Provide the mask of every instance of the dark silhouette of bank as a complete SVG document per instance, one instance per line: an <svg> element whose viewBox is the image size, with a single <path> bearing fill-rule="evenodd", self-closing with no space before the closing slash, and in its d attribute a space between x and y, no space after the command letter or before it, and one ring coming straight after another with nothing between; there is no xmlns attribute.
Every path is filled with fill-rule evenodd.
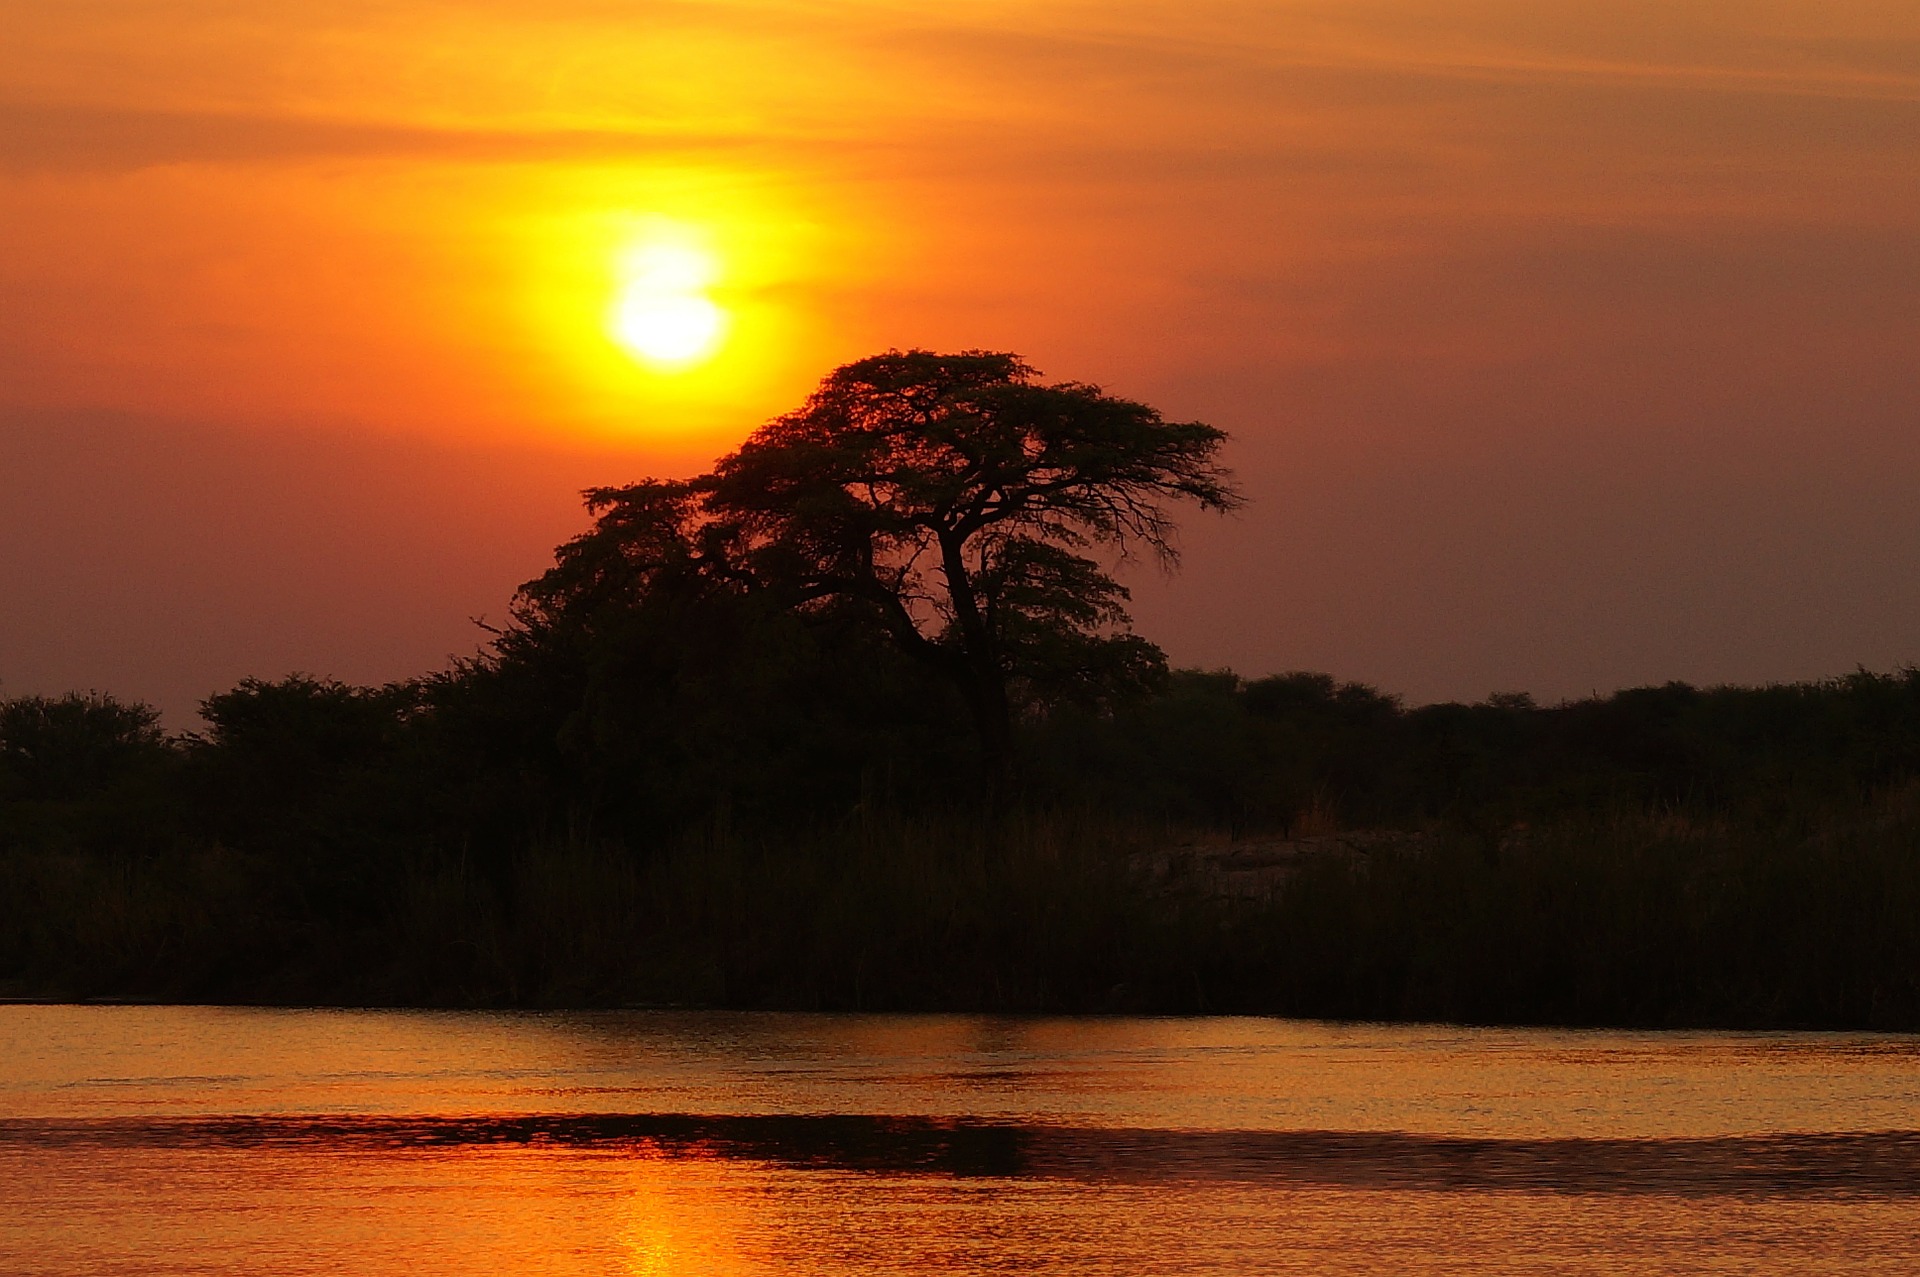
<svg viewBox="0 0 1920 1277"><path fill-rule="evenodd" d="M1119 555L1169 561L1176 510L1231 510L1239 499L1218 461L1221 433L1076 384L1048 385L1012 355L906 353L851 364L703 476L590 491L591 526L520 592L510 620L473 659L379 689L307 677L248 681L205 702L201 731L169 737L151 710L95 694L0 700L0 994L459 1005L685 1004L782 1007L1221 1011L1578 1023L1920 1027L1920 671L1757 688L1650 687L1551 706L1520 696L1424 707L1323 675L1177 671L1127 623L1125 591L1102 564Z"/></svg>

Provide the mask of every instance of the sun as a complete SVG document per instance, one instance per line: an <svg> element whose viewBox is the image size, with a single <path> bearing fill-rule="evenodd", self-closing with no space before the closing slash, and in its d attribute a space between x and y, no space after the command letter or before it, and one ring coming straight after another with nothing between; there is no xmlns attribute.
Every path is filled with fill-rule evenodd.
<svg viewBox="0 0 1920 1277"><path fill-rule="evenodd" d="M719 263L711 252L682 238L649 238L627 248L616 261L616 292L608 317L608 332L618 344L645 363L664 370L684 368L703 362L717 351L726 336L728 315L708 294L719 273Z"/></svg>
<svg viewBox="0 0 1920 1277"><path fill-rule="evenodd" d="M622 175L546 192L509 224L522 248L511 255L520 289L519 328L540 359L523 363L538 413L608 438L712 442L730 438L802 397L822 365L812 316L796 304L822 255L815 246L821 220L767 201L744 201L732 190L635 191Z"/></svg>

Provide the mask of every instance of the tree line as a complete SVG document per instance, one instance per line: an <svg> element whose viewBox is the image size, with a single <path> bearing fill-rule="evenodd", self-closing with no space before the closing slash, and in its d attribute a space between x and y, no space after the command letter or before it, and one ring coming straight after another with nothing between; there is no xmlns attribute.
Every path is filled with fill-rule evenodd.
<svg viewBox="0 0 1920 1277"><path fill-rule="evenodd" d="M168 735L152 709L94 693L0 699L0 848L10 854L125 850L155 854L209 840L263 854L338 864L452 852L505 862L530 842L589 838L633 852L722 824L760 836L838 824L876 811L959 819L985 812L968 710L909 664L771 624L752 632L751 651L700 630L652 657L650 670L596 668L590 659L490 659L388 687L357 687L301 675L245 682L203 703L204 729ZM1557 819L1655 811L1702 820L1764 818L1806 826L1894 794L1920 777L1920 670L1795 684L1700 688L1677 682L1545 706L1521 695L1412 707L1372 687L1310 672L1246 679L1226 671L1177 670L1117 706L1070 706L1019 723L1012 751L1019 805L1052 812L1096 811L1146 829L1276 838L1332 829L1503 831Z"/></svg>
<svg viewBox="0 0 1920 1277"><path fill-rule="evenodd" d="M591 525L518 593L510 618L470 660L390 686L358 687L308 675L248 680L205 701L198 730L173 735L150 708L94 693L0 699L0 992L463 1002L672 1000L781 1005L1214 1008L1577 1020L1920 1023L1919 670L1752 688L1668 684L1543 706L1520 694L1422 707L1328 674L1176 670L1129 622L1115 559L1173 560L1176 509L1233 510L1242 499L1219 460L1224 434L1075 383L1049 384L1010 354L894 352L839 368L799 410L770 422L703 476L590 490ZM1323 856L1257 907L1141 879L1140 855L1191 838L1288 840L1344 828L1418 834L1372 860ZM1791 952L1804 988L1776 968Z"/></svg>

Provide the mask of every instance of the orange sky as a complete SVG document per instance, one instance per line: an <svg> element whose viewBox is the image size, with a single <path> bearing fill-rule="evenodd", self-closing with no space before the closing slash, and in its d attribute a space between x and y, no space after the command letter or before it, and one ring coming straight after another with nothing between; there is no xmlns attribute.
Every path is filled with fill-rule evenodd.
<svg viewBox="0 0 1920 1277"><path fill-rule="evenodd" d="M1523 688L1551 697L1652 680L1810 677L1920 658L1920 8L1877 0L1486 0L899 3L311 0L282 7L222 0L0 0L0 692L98 686L183 708L242 675L306 670L371 681L421 671L462 650L577 520L576 487L704 465L838 362L889 346L990 347L1227 428L1254 506L1236 521L1196 521L1182 578L1138 577L1140 626L1183 663L1322 668L1424 699ZM698 294L725 318L711 359L668 369L634 357L609 330L636 252L664 237L706 255Z"/></svg>

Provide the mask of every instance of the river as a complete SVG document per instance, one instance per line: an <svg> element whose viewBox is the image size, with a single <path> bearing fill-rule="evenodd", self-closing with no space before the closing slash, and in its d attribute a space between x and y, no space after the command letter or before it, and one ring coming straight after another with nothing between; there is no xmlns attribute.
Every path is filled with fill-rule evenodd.
<svg viewBox="0 0 1920 1277"><path fill-rule="evenodd" d="M500 1013L0 1005L0 1274L101 1274L587 1274L1890 1273L1920 1269L1920 1038L1885 1035L1672 1033L1327 1024L1263 1019L1053 1019L666 1012Z"/></svg>

